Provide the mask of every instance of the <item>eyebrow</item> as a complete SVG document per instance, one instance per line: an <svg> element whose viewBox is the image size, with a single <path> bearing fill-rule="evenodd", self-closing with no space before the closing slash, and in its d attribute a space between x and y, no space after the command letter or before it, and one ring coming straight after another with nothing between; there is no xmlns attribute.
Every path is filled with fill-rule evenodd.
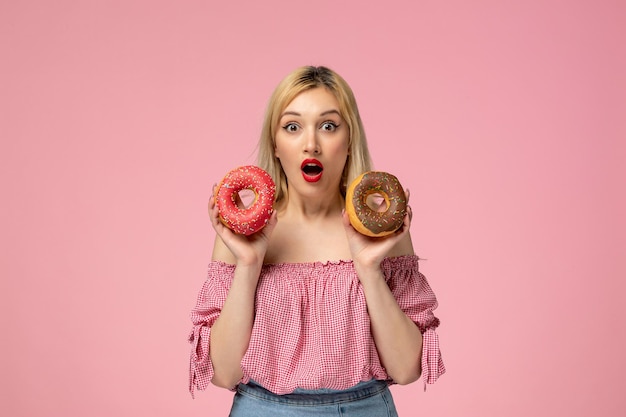
<svg viewBox="0 0 626 417"><path fill-rule="evenodd" d="M320 116L325 116L329 114L336 114L341 117L341 115L339 111L335 109L330 109L332 110L328 110L321 113ZM281 114L280 118L284 117L284 116L288 115L299 116L297 117L303 116L299 113L294 111L286 111Z"/></svg>

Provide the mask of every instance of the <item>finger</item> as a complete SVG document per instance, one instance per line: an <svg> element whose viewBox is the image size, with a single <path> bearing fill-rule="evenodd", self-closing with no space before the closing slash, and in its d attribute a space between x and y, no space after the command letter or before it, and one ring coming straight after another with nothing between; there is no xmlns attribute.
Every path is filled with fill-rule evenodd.
<svg viewBox="0 0 626 417"><path fill-rule="evenodd" d="M277 213L275 209L271 215L262 231L268 236L271 234L278 221L277 217Z"/></svg>
<svg viewBox="0 0 626 417"><path fill-rule="evenodd" d="M410 190L408 189L406 189L405 194L406 201L407 205L408 205L410 198Z"/></svg>
<svg viewBox="0 0 626 417"><path fill-rule="evenodd" d="M412 217L412 210L410 206L407 206L407 208L405 216L402 223L401 227L396 230L395 235L398 236L407 233L410 228L411 221Z"/></svg>
<svg viewBox="0 0 626 417"><path fill-rule="evenodd" d="M214 198L211 199L213 200L209 205L209 216L214 227L221 223L219 219L219 210L216 204L215 203Z"/></svg>
<svg viewBox="0 0 626 417"><path fill-rule="evenodd" d="M347 237L349 241L357 241L363 237L354 227L351 222L349 216L345 210L344 210L342 214L342 223Z"/></svg>
<svg viewBox="0 0 626 417"><path fill-rule="evenodd" d="M215 182L212 186L212 189L208 204L209 210L210 212L215 204L215 193L216 185Z"/></svg>
<svg viewBox="0 0 626 417"><path fill-rule="evenodd" d="M352 225L348 214L344 208L342 211L342 222L347 232L356 232L356 231Z"/></svg>
<svg viewBox="0 0 626 417"><path fill-rule="evenodd" d="M208 205L208 209L210 213L211 211L215 205L215 198L212 194L209 198Z"/></svg>
<svg viewBox="0 0 626 417"><path fill-rule="evenodd" d="M404 223L403 226L403 231L408 231L410 227L412 220L413 212L411 207L409 206L407 206L407 214L405 217Z"/></svg>

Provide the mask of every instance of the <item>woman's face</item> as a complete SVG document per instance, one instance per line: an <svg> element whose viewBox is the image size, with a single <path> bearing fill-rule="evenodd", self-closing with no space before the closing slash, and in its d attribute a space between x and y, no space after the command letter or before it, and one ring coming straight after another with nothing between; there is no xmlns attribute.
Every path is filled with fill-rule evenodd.
<svg viewBox="0 0 626 417"><path fill-rule="evenodd" d="M302 92L291 101L280 115L275 137L275 155L280 161L288 180L289 188L295 187L306 194L335 192L339 194L339 185L349 151L349 128L339 112L339 105L334 95L325 88L319 87Z"/></svg>

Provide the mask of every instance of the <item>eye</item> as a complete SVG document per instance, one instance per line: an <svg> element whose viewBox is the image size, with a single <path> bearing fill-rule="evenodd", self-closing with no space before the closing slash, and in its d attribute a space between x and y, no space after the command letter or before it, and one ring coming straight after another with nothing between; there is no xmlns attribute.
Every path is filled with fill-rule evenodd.
<svg viewBox="0 0 626 417"><path fill-rule="evenodd" d="M299 128L299 127L296 123L292 122L291 122L284 125L283 128L285 130L288 132L296 132Z"/></svg>
<svg viewBox="0 0 626 417"><path fill-rule="evenodd" d="M329 121L322 123L321 128L322 130L331 132L336 130L337 129L339 125L334 122L330 121Z"/></svg>

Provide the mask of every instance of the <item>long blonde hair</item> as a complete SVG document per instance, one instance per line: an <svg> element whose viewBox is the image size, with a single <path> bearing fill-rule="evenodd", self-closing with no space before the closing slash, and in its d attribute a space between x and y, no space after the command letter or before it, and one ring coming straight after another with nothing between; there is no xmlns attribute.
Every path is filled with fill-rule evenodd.
<svg viewBox="0 0 626 417"><path fill-rule="evenodd" d="M339 104L339 111L349 128L349 153L340 184L340 192L345 197L347 185L362 173L372 169L372 163L363 126L353 92L345 80L335 72L325 67L304 66L295 70L284 78L278 85L270 98L265 115L259 144L258 159L258 165L269 173L277 185L275 201L279 202L288 196L288 188L287 179L279 160L275 155L275 135L281 113L297 95L307 90L320 87L324 87L334 95Z"/></svg>

